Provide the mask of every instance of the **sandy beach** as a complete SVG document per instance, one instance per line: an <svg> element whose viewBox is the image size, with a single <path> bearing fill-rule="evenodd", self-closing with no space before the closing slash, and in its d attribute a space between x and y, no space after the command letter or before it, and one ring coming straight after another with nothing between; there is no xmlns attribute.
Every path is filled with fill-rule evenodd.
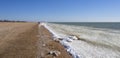
<svg viewBox="0 0 120 58"><path fill-rule="evenodd" d="M52 40L52 35L46 28L42 27L44 26L38 27L38 23L24 23L26 22L22 23L22 22L17 23L13 22L15 23L11 22L0 22L0 58L54 58L52 57L59 58L72 58L72 56L70 56L61 44ZM55 50L60 52L60 55L56 56L55 56L48 54L51 50L52 51Z"/></svg>

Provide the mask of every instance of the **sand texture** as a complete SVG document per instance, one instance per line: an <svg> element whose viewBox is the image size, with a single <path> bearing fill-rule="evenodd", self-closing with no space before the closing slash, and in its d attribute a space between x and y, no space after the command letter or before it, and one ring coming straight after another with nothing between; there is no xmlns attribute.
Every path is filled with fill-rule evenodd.
<svg viewBox="0 0 120 58"><path fill-rule="evenodd" d="M9 22L11 23L7 22L0 22L0 58L72 58L66 51L63 46L59 43L52 40L52 34L46 29L42 26L40 27L39 28L37 23L23 23L21 22L17 23L13 22L15 23ZM55 56L48 54L51 50L55 50L60 51L61 54L60 55L55 57Z"/></svg>

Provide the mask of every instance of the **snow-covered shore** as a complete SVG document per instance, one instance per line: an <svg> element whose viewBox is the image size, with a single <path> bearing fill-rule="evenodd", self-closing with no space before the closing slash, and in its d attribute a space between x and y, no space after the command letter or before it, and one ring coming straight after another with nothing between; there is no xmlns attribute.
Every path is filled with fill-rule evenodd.
<svg viewBox="0 0 120 58"><path fill-rule="evenodd" d="M47 29L53 34L53 39L58 41L59 39L59 41L64 47L67 51L68 52L74 57L72 58L120 58L120 45L119 47L120 41L120 31L118 30L106 29L102 28L98 28L83 26L70 25L62 24L47 23L43 23L40 25L42 25Z"/></svg>
<svg viewBox="0 0 120 58"><path fill-rule="evenodd" d="M53 40L59 40L59 41L64 47L67 51L69 53L74 57L72 58L80 58L80 55L76 53L72 47L71 46L70 44L69 46L69 42L73 42L71 41L78 39L74 36L63 37L56 35L58 34L54 31L48 26L47 25L46 23L42 23L39 25L42 25L51 32L53 36ZM61 41L61 39L62 39L62 40Z"/></svg>

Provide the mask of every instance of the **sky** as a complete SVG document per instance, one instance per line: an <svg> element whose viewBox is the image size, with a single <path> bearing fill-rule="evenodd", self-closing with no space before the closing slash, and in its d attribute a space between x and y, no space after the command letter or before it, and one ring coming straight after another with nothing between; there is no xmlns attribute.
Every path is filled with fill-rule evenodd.
<svg viewBox="0 0 120 58"><path fill-rule="evenodd" d="M56 22L120 22L120 0L0 0L0 19L17 20L34 21L39 21Z"/></svg>

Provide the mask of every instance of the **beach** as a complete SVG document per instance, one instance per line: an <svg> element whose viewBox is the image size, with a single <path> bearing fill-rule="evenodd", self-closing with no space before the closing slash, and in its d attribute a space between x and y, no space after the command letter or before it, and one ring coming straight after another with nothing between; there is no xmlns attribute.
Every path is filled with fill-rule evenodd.
<svg viewBox="0 0 120 58"><path fill-rule="evenodd" d="M70 55L59 42L52 40L52 38L53 38L51 33L45 28L44 27L44 26L39 27L38 25L39 25L38 23L34 23L18 22L0 22L0 58L51 58L55 57L56 58L72 58L72 56L70 56ZM55 56L48 53L51 51L58 51L61 53L57 56Z"/></svg>

